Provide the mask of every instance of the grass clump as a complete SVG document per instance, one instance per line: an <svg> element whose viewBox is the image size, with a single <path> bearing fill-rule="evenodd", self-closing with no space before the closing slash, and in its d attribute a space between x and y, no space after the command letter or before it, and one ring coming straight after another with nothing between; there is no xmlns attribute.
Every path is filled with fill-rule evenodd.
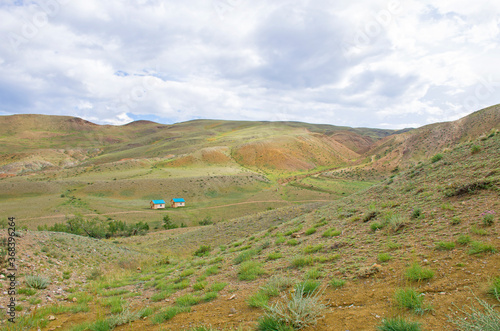
<svg viewBox="0 0 500 331"><path fill-rule="evenodd" d="M308 257L300 256L302 257L298 257L292 260L291 265L292 263L292 267L297 268L303 268L301 267L312 265L314 262L312 258L313 257Z"/></svg>
<svg viewBox="0 0 500 331"><path fill-rule="evenodd" d="M452 217L452 218L450 222L451 225L459 225L461 222L461 218L457 216L456 216Z"/></svg>
<svg viewBox="0 0 500 331"><path fill-rule="evenodd" d="M294 331L293 327L287 325L283 322L277 318L269 317L271 316L265 316L258 320L257 330L260 331Z"/></svg>
<svg viewBox="0 0 500 331"><path fill-rule="evenodd" d="M378 331L418 331L422 330L421 327L421 323L407 320L403 317L399 317L391 318L382 320L382 324L376 327Z"/></svg>
<svg viewBox="0 0 500 331"><path fill-rule="evenodd" d="M471 248L468 253L470 255L474 255L488 252L492 253L496 253L497 251L493 245L477 241L474 241L470 243Z"/></svg>
<svg viewBox="0 0 500 331"><path fill-rule="evenodd" d="M317 319L321 316L325 306L319 302L319 297L320 293L317 291L306 294L303 287L299 287L285 300L279 301L271 306L266 306L266 320L275 322L278 328L272 329L261 329L259 324L259 330L288 330L299 329L316 324ZM283 328L287 326L290 328Z"/></svg>
<svg viewBox="0 0 500 331"><path fill-rule="evenodd" d="M208 302L214 300L218 297L218 293L214 291L215 292L208 292L203 295L202 299L204 302Z"/></svg>
<svg viewBox="0 0 500 331"><path fill-rule="evenodd" d="M436 249L441 250L453 250L455 247L455 243L453 242L449 242L441 241L436 243Z"/></svg>
<svg viewBox="0 0 500 331"><path fill-rule="evenodd" d="M305 254L309 254L319 252L322 248L323 250L323 245L321 244L317 244L319 245L309 245L303 249Z"/></svg>
<svg viewBox="0 0 500 331"><path fill-rule="evenodd" d="M211 246L207 245L202 245L192 254L195 256L201 257L209 255L211 250L212 250Z"/></svg>
<svg viewBox="0 0 500 331"><path fill-rule="evenodd" d="M258 291L258 292L252 295L247 299L247 303L250 307L257 308L263 308L267 306L270 298L269 297L266 293L262 291Z"/></svg>
<svg viewBox="0 0 500 331"><path fill-rule="evenodd" d="M210 289L211 292L219 292L223 290L227 285L227 283L223 282L216 282L211 285L209 289Z"/></svg>
<svg viewBox="0 0 500 331"><path fill-rule="evenodd" d="M248 250L239 254L233 261L234 264L240 264L251 259L256 255L257 255L257 251L255 250Z"/></svg>
<svg viewBox="0 0 500 331"><path fill-rule="evenodd" d="M330 282L329 284L333 287L336 288L340 288L344 286L346 282L346 280L335 278L333 278Z"/></svg>
<svg viewBox="0 0 500 331"><path fill-rule="evenodd" d="M276 260L282 257L282 254L279 252L273 252L268 255L267 260Z"/></svg>
<svg viewBox="0 0 500 331"><path fill-rule="evenodd" d="M299 241L295 239L291 239L287 241L287 245L291 246L295 246L299 244Z"/></svg>
<svg viewBox="0 0 500 331"><path fill-rule="evenodd" d="M414 263L407 269L405 273L405 277L409 280L414 281L419 281L431 279L434 277L434 273L435 272L430 269L426 268L424 268L417 263Z"/></svg>
<svg viewBox="0 0 500 331"><path fill-rule="evenodd" d="M200 302L200 298L194 296L190 294L186 294L186 295L178 297L176 300L176 304L181 307L189 307L197 304Z"/></svg>
<svg viewBox="0 0 500 331"><path fill-rule="evenodd" d="M429 309L423 306L424 297L422 294L411 288L407 288L403 289L397 289L394 295L395 304L400 308L408 309L418 314L422 314Z"/></svg>
<svg viewBox="0 0 500 331"><path fill-rule="evenodd" d="M443 158L443 154L439 153L437 155L436 153L433 157L432 155L431 162L434 163L435 163L439 161Z"/></svg>
<svg viewBox="0 0 500 331"><path fill-rule="evenodd" d="M159 324L171 319L177 315L177 314L190 311L190 307L179 307L175 306L173 307L169 307L152 316L151 321L152 324Z"/></svg>
<svg viewBox="0 0 500 331"><path fill-rule="evenodd" d="M27 275L25 278L25 283L28 287L36 289L45 289L50 283L50 279L46 277L37 275Z"/></svg>
<svg viewBox="0 0 500 331"><path fill-rule="evenodd" d="M460 245L468 245L471 241L471 240L470 236L466 235L459 235L459 236L456 241Z"/></svg>
<svg viewBox="0 0 500 331"><path fill-rule="evenodd" d="M496 277L493 281L491 286L489 290L488 291L489 294L496 296L499 300L500 302L500 277Z"/></svg>
<svg viewBox="0 0 500 331"><path fill-rule="evenodd" d="M377 232L376 231L384 228L384 224L380 222L373 222L370 224L370 228L373 232Z"/></svg>
<svg viewBox="0 0 500 331"><path fill-rule="evenodd" d="M295 290L297 291L302 289L303 293L307 295L312 293L318 289L321 284L320 283L320 282L313 280L306 280L306 281L299 283L295 286Z"/></svg>
<svg viewBox="0 0 500 331"><path fill-rule="evenodd" d="M305 235L311 235L315 233L317 231L316 228L312 227L313 228L310 228L305 231Z"/></svg>
<svg viewBox="0 0 500 331"><path fill-rule="evenodd" d="M342 231L334 229L330 229L326 231L322 234L322 237L328 238L336 236L338 236L342 233L340 232Z"/></svg>
<svg viewBox="0 0 500 331"><path fill-rule="evenodd" d="M377 259L380 262L387 262L391 260L393 258L389 255L391 254L385 253L380 253L382 254L378 254Z"/></svg>
<svg viewBox="0 0 500 331"><path fill-rule="evenodd" d="M238 278L239 280L250 281L254 280L260 276L261 275L265 273L264 269L263 269L261 264L255 261L247 261L243 263L242 263L239 269L238 274Z"/></svg>

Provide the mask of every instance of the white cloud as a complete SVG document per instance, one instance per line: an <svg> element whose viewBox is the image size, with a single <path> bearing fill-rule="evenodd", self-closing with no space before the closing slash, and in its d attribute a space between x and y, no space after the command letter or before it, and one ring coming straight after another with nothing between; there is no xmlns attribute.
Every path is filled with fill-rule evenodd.
<svg viewBox="0 0 500 331"><path fill-rule="evenodd" d="M0 34L6 37L0 50L0 112L4 114L25 113L63 114L85 117L99 123L122 123L151 114L170 123L197 118L217 118L259 120L293 120L344 125L400 128L409 124L413 126L453 119L497 102L500 96L500 68L495 65L500 54L500 4L485 1L446 0L438 3L429 1L369 1L355 2L326 0L304 1L286 1L194 0L187 3L170 1L144 0L100 2L96 0L79 1L51 0L60 6L39 6L47 1L35 0L27 4L11 1L0 3Z"/></svg>

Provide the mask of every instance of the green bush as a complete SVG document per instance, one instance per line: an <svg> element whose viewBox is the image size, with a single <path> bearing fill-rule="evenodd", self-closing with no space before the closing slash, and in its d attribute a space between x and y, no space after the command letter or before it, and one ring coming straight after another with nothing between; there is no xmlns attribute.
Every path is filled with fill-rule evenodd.
<svg viewBox="0 0 500 331"><path fill-rule="evenodd" d="M477 145L473 145L471 148L471 154L475 154L480 152L481 151L481 147Z"/></svg>
<svg viewBox="0 0 500 331"><path fill-rule="evenodd" d="M405 317L394 317L396 318L391 318L382 320L382 324L377 327L377 331L420 331L421 329L421 324L418 322L409 321L405 319L403 318Z"/></svg>
<svg viewBox="0 0 500 331"><path fill-rule="evenodd" d="M412 281L418 281L427 280L433 278L435 272L430 269L421 267L418 263L414 263L413 265L406 270L405 275L406 278Z"/></svg>

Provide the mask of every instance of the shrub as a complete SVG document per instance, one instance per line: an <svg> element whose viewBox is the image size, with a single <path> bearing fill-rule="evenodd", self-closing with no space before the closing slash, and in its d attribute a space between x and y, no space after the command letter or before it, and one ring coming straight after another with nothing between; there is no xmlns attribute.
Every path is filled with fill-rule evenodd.
<svg viewBox="0 0 500 331"><path fill-rule="evenodd" d="M416 281L427 280L433 278L435 272L430 269L421 267L418 263L414 263L411 267L406 270L405 275L406 278L412 281Z"/></svg>
<svg viewBox="0 0 500 331"><path fill-rule="evenodd" d="M196 256L200 257L209 255L210 251L212 250L210 245L202 245L194 252L194 256Z"/></svg>
<svg viewBox="0 0 500 331"><path fill-rule="evenodd" d="M34 275L27 275L25 278L25 284L29 287L36 289L45 289L50 283L50 279L46 277L42 276Z"/></svg>
<svg viewBox="0 0 500 331"><path fill-rule="evenodd" d="M379 331L420 331L421 329L421 324L418 322L409 321L405 319L402 317L397 317L393 318L387 319L382 320L382 324L376 328Z"/></svg>
<svg viewBox="0 0 500 331"><path fill-rule="evenodd" d="M244 280L249 281L254 280L259 276L265 273L265 272L262 268L261 264L255 261L247 261L243 263L242 263L238 272L238 279L240 280Z"/></svg>
<svg viewBox="0 0 500 331"><path fill-rule="evenodd" d="M455 243L453 242L447 242L441 241L436 243L436 249L441 250L453 250L455 247Z"/></svg>
<svg viewBox="0 0 500 331"><path fill-rule="evenodd" d="M453 225L457 225L461 223L461 221L460 217L456 216L455 216L451 219L450 224Z"/></svg>
<svg viewBox="0 0 500 331"><path fill-rule="evenodd" d="M204 226L214 224L214 223L211 218L212 217L208 216L203 219L204 220L197 222L200 224L198 225Z"/></svg>
<svg viewBox="0 0 500 331"><path fill-rule="evenodd" d="M476 241L470 243L471 248L468 253L469 253L469 255L481 254L482 253L489 252L493 253L497 252L493 245L488 244Z"/></svg>
<svg viewBox="0 0 500 331"><path fill-rule="evenodd" d="M438 162L439 161L443 158L443 155L441 153L437 153L439 154L436 154L431 158L431 162L434 163Z"/></svg>
<svg viewBox="0 0 500 331"><path fill-rule="evenodd" d="M400 215L396 214L392 215L390 215L387 222L392 230L395 232L399 231L401 229L405 226L405 220Z"/></svg>
<svg viewBox="0 0 500 331"><path fill-rule="evenodd" d="M299 287L285 301L279 301L273 305L264 307L267 311L266 316L271 320L278 322L278 325L287 325L292 327L295 329L300 329L315 324L325 308L325 306L319 302L319 292L306 294L304 291L303 287Z"/></svg>

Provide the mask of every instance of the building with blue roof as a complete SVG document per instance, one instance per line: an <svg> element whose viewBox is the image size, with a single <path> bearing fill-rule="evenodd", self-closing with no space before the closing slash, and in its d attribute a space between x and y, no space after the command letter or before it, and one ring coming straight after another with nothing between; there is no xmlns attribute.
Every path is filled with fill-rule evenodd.
<svg viewBox="0 0 500 331"><path fill-rule="evenodd" d="M164 200L152 200L150 203L151 209L164 209L166 204Z"/></svg>
<svg viewBox="0 0 500 331"><path fill-rule="evenodd" d="M171 201L171 206L172 208L185 207L185 200L182 198L173 198Z"/></svg>

